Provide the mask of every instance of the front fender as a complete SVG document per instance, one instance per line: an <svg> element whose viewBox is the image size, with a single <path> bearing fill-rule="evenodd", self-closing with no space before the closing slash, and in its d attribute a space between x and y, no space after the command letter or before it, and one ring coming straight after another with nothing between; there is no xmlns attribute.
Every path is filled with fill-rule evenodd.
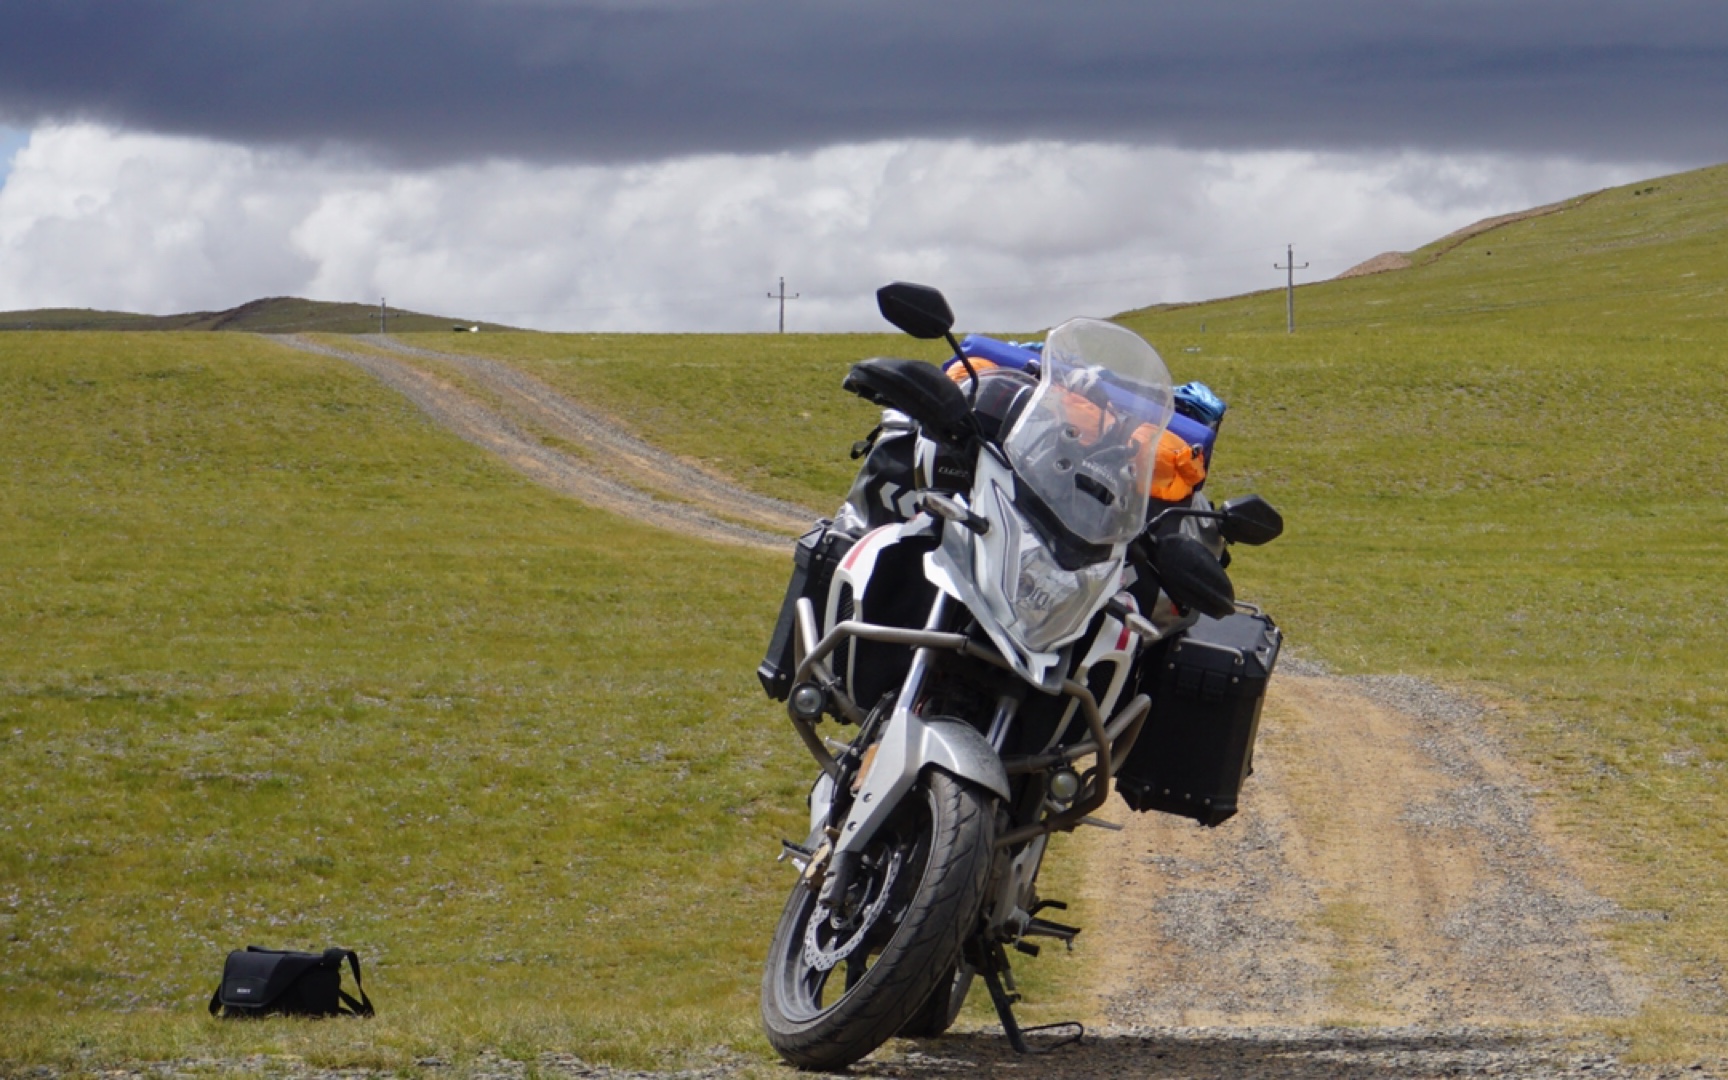
<svg viewBox="0 0 1728 1080"><path fill-rule="evenodd" d="M938 769L956 778L974 783L1003 799L1009 798L1008 777L998 754L978 731L963 722L938 718L925 719L897 707L878 745L874 760L842 827L836 851L856 850L868 843L883 821L887 820L928 769Z"/></svg>

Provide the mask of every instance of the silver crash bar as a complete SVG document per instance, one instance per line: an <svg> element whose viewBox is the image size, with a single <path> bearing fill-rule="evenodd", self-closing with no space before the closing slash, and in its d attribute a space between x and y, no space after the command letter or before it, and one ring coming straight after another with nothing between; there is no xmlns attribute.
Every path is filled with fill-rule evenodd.
<svg viewBox="0 0 1728 1080"><path fill-rule="evenodd" d="M1076 702L1089 731L1086 740L1033 755L1003 757L1002 764L1009 775L1032 773L1094 755L1097 763L1087 772L1081 793L1069 808L1050 814L1038 823L1007 832L997 839L998 847L1018 844L1047 833L1070 830L1106 802L1117 767L1130 753L1151 708L1146 694L1138 694L1106 722L1087 686L1065 677L1059 690ZM951 651L986 662L1011 673L1014 667L994 649L959 633L886 626L855 620L842 621L819 639L814 607L809 598L798 598L795 607L796 624L794 689L802 683L821 687L829 704L847 721L861 725L866 715L846 693L827 660L845 641L854 638L891 644ZM825 773L838 781L840 768L815 729L815 723L792 711L790 694L788 713L802 741Z"/></svg>

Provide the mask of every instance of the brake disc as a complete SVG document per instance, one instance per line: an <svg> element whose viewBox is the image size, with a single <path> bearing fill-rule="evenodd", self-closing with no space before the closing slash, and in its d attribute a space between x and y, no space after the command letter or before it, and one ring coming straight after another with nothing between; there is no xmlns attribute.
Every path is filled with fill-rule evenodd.
<svg viewBox="0 0 1728 1080"><path fill-rule="evenodd" d="M866 940L870 931L886 910L893 893L893 886L903 862L903 853L896 848L879 876L872 875L876 896L851 920L842 919L832 909L819 906L807 923L803 952L805 965L815 970L827 972L849 957ZM826 945L821 941L826 932L833 935L833 943Z"/></svg>

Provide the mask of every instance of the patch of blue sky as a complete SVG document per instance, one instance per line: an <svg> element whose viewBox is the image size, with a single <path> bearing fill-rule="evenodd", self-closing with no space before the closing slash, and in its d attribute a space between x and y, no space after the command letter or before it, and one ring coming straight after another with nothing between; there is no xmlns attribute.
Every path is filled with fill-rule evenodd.
<svg viewBox="0 0 1728 1080"><path fill-rule="evenodd" d="M3 187L10 173L15 155L30 139L30 131L0 126L0 187Z"/></svg>

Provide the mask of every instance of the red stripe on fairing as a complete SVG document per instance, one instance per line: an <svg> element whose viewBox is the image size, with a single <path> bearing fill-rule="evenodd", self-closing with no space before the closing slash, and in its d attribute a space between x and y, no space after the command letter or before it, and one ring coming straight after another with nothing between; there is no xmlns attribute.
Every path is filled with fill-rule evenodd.
<svg viewBox="0 0 1728 1080"><path fill-rule="evenodd" d="M893 527L885 525L869 532L854 545L842 561L841 568L849 571L859 557L878 535Z"/></svg>

